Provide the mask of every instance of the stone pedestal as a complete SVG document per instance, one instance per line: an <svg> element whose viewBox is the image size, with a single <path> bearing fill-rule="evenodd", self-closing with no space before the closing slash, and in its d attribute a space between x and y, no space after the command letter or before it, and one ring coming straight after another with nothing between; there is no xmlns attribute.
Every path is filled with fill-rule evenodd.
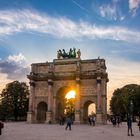
<svg viewBox="0 0 140 140"><path fill-rule="evenodd" d="M33 123L34 121L34 113L32 112L27 112L27 122L29 123Z"/></svg>
<svg viewBox="0 0 140 140"><path fill-rule="evenodd" d="M107 116L105 115L103 115L103 124L107 124Z"/></svg>
<svg viewBox="0 0 140 140"><path fill-rule="evenodd" d="M53 119L52 118L52 112L48 111L50 112L46 112L46 123L51 124Z"/></svg>
<svg viewBox="0 0 140 140"><path fill-rule="evenodd" d="M96 116L96 123L99 124L103 124L102 114L101 113L97 113Z"/></svg>
<svg viewBox="0 0 140 140"><path fill-rule="evenodd" d="M80 111L76 111L78 112L75 112L75 119L74 123L76 124L80 124Z"/></svg>

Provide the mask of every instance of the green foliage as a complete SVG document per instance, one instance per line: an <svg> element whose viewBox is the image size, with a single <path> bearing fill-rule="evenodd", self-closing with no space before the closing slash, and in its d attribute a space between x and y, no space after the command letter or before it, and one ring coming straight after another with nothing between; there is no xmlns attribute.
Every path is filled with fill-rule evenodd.
<svg viewBox="0 0 140 140"><path fill-rule="evenodd" d="M6 119L15 118L13 119L17 120L19 116L20 117L26 116L27 111L28 107L28 97L29 93L28 86L25 84L27 83L15 81L13 82L12 82L8 84L7 84L5 89L3 89L2 94L1 93L2 99L0 108L0 112L2 119Z"/></svg>
<svg viewBox="0 0 140 140"><path fill-rule="evenodd" d="M134 113L132 114L136 116L140 115L140 85L132 84L128 85L127 85L122 88L118 89L115 90L111 99L110 104L110 109L114 115L115 114L125 116L129 113ZM134 104L131 104L132 103Z"/></svg>
<svg viewBox="0 0 140 140"><path fill-rule="evenodd" d="M74 114L75 108L74 100L76 99L72 98L70 99L66 99L65 108L65 115L67 116L73 114Z"/></svg>

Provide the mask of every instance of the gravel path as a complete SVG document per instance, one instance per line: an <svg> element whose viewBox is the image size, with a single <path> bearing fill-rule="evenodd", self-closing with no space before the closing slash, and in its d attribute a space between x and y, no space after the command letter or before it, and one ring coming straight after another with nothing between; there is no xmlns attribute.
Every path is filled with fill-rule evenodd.
<svg viewBox="0 0 140 140"><path fill-rule="evenodd" d="M50 125L46 124L28 124L25 122L6 122L5 125L4 129L2 131L2 135L0 136L0 140L140 140L140 132L136 123L133 123L133 132L135 136L127 136L127 128L126 123L124 123L118 128L119 127L114 128L111 124L105 125L100 125L93 127L94 126L84 125L72 125L72 130L65 130L65 126L66 125L62 126L55 124Z"/></svg>

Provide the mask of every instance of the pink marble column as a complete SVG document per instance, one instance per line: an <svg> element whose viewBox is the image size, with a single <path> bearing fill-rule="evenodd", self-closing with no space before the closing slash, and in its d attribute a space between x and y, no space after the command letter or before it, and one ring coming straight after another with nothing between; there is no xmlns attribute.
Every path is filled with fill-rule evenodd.
<svg viewBox="0 0 140 140"><path fill-rule="evenodd" d="M35 83L32 81L30 81L30 88L29 101L29 112L32 112L34 108L33 107L34 95L34 91Z"/></svg>
<svg viewBox="0 0 140 140"><path fill-rule="evenodd" d="M103 120L102 107L102 100L101 87L101 81L102 83L101 77L97 77L97 105L96 118L96 122L99 124L103 124Z"/></svg>
<svg viewBox="0 0 140 140"><path fill-rule="evenodd" d="M48 81L48 111L52 111L53 103L53 97L52 88L53 82L50 78Z"/></svg>
<svg viewBox="0 0 140 140"><path fill-rule="evenodd" d="M101 77L97 77L97 112L101 112Z"/></svg>
<svg viewBox="0 0 140 140"><path fill-rule="evenodd" d="M75 123L80 124L80 79L78 79L80 78L76 79L76 92L75 105Z"/></svg>
<svg viewBox="0 0 140 140"><path fill-rule="evenodd" d="M50 78L48 81L48 111L46 113L46 123L52 123L53 119L53 114L52 116L53 111L52 113L53 109L53 95L52 90L53 82Z"/></svg>
<svg viewBox="0 0 140 140"><path fill-rule="evenodd" d="M80 111L80 79L76 79L76 100L75 109L76 111Z"/></svg>

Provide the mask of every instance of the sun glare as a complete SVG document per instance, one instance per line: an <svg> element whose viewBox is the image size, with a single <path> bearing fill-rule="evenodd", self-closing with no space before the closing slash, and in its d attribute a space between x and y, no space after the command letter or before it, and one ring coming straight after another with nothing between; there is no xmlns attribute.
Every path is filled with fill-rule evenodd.
<svg viewBox="0 0 140 140"><path fill-rule="evenodd" d="M75 94L76 94L74 90L72 90L68 92L65 97L66 98L68 99L75 98Z"/></svg>

